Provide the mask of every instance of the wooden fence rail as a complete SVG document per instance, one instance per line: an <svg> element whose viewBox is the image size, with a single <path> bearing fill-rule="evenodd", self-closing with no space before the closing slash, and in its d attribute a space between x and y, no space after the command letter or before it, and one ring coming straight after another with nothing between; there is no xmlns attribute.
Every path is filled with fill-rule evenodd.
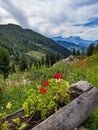
<svg viewBox="0 0 98 130"><path fill-rule="evenodd" d="M77 92L84 93L82 94L78 97L75 99L70 103L59 110L59 111L52 115L44 121L35 127L30 130L73 130L79 126L91 113L97 106L98 108L98 92L95 87L91 87L93 86L89 83L85 81L80 81L70 87L73 87L71 88L77 91Z"/></svg>
<svg viewBox="0 0 98 130"><path fill-rule="evenodd" d="M80 81L72 85L71 86L70 88L80 95L72 101L67 105L62 108L48 118L44 121L40 123L40 124L30 130L73 130L79 126L79 125L83 123L86 118L98 107L98 90L96 88L86 81ZM4 120L8 120L8 122L11 122L12 119L18 117L20 117L24 115L24 109L20 109L20 110L11 115L10 115L3 119Z"/></svg>

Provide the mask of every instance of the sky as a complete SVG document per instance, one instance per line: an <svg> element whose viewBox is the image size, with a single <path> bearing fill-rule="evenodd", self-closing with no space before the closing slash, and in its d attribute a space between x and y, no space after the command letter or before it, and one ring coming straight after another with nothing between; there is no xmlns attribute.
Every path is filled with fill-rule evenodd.
<svg viewBox="0 0 98 130"><path fill-rule="evenodd" d="M48 37L53 37L60 36L64 37L75 36L79 36L82 38L92 40L98 40L98 0L0 0L0 24L6 24L11 23L19 25L24 28L28 29L32 29L33 31L38 32Z"/></svg>

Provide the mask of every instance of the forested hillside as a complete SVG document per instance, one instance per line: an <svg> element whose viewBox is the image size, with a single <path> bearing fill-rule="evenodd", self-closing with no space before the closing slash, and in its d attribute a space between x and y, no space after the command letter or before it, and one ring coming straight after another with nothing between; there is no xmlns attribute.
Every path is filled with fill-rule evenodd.
<svg viewBox="0 0 98 130"><path fill-rule="evenodd" d="M58 53L62 55L64 57L70 56L71 52L65 48L61 47L63 46L58 45L52 40L40 34L28 29L22 29L20 26L12 24L7 24L9 25L0 25L0 46L4 47L5 49L6 47L9 52L11 56L11 60L12 59L16 61L18 61L20 56L23 55L24 55L28 58L33 60L32 61L36 59L36 58L38 59L46 54L51 52L54 53Z"/></svg>

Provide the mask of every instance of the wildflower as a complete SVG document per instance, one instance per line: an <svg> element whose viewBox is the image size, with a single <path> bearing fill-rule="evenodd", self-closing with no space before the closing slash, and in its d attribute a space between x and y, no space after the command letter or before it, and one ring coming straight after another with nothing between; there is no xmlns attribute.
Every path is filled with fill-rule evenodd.
<svg viewBox="0 0 98 130"><path fill-rule="evenodd" d="M0 86L0 94L3 90Z"/></svg>
<svg viewBox="0 0 98 130"><path fill-rule="evenodd" d="M6 107L7 109L11 109L12 105L11 102L8 102L7 106Z"/></svg>
<svg viewBox="0 0 98 130"><path fill-rule="evenodd" d="M60 74L58 73L56 74L55 75L54 73L53 78L60 78L60 79L64 77Z"/></svg>
<svg viewBox="0 0 98 130"><path fill-rule="evenodd" d="M49 86L49 82L48 81L44 81L44 86Z"/></svg>
<svg viewBox="0 0 98 130"><path fill-rule="evenodd" d="M40 91L44 94L46 94L46 89L42 87L41 86Z"/></svg>
<svg viewBox="0 0 98 130"><path fill-rule="evenodd" d="M56 78L56 82L60 82L60 79L64 78L63 77L61 74L57 73L58 74L54 74L53 77L55 80Z"/></svg>

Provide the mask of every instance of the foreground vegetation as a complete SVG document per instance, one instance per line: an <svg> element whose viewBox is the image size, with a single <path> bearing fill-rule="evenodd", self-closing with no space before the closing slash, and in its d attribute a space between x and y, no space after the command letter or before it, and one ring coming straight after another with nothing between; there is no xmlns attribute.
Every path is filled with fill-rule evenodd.
<svg viewBox="0 0 98 130"><path fill-rule="evenodd" d="M71 84L76 82L80 80L85 80L91 83L98 89L98 53L88 58L87 56L84 60L82 60L77 62L73 60L71 63L66 63L62 62L62 61L54 65L50 68L47 68L44 66L38 69L37 69L33 66L26 72L22 72L20 73L17 69L16 73L12 74L9 75L8 79L4 80L3 79L1 74L0 79L0 88L2 88L2 90L0 92L0 110L1 114L6 112L6 114L10 114L23 107L23 104L26 99L27 99L28 95L28 90L29 90L40 84L43 85L43 83L45 80L49 80L53 74L57 73L61 73L63 75L63 79L67 81ZM98 130L98 109L96 109L91 115L84 123L85 126L90 130ZM8 104L12 104L10 105L9 105L11 108L9 109L8 105Z"/></svg>

